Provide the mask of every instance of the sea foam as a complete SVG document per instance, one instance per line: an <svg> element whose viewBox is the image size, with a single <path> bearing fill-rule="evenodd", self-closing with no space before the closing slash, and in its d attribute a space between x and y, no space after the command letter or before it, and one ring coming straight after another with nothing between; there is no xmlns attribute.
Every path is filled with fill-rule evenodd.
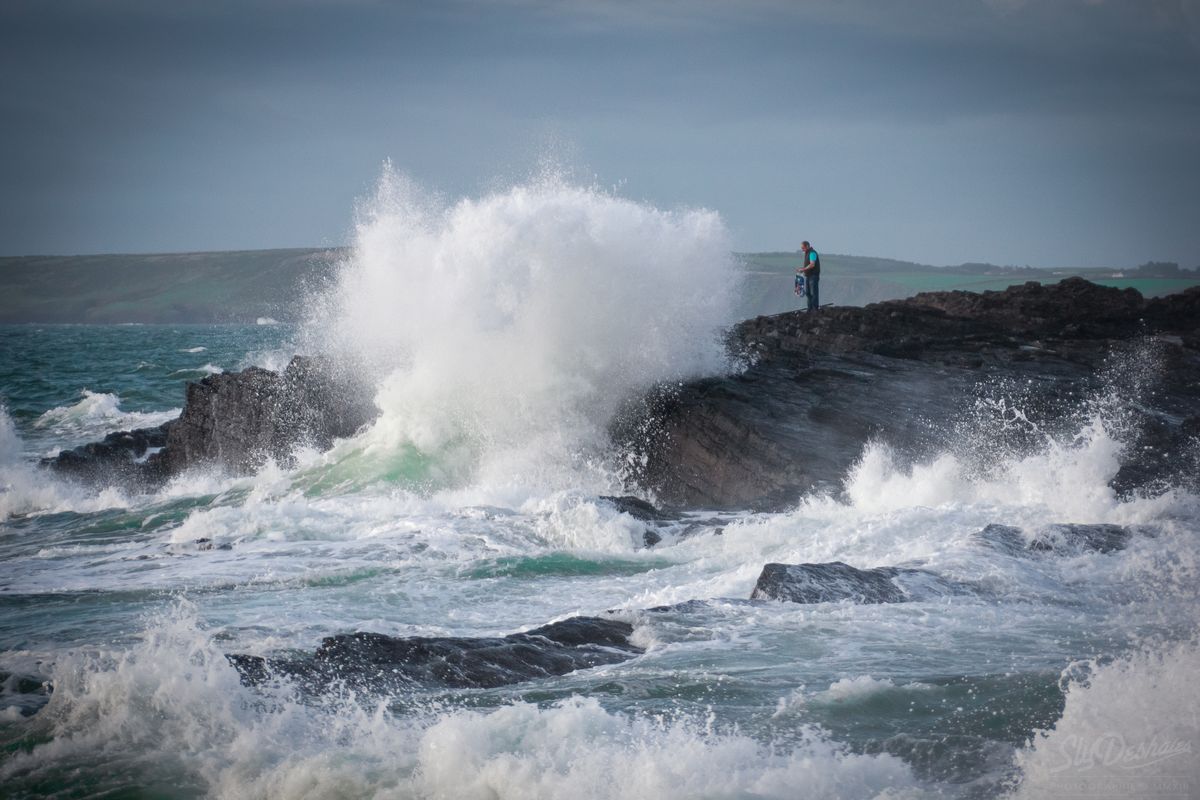
<svg viewBox="0 0 1200 800"><path fill-rule="evenodd" d="M84 388L80 401L73 404L55 407L44 412L33 423L34 428L45 429L61 439L85 442L101 438L109 432L158 426L178 416L182 409L176 408L153 412L128 411L122 410L120 397L113 393L95 392Z"/></svg>
<svg viewBox="0 0 1200 800"><path fill-rule="evenodd" d="M725 229L716 213L704 210L664 211L593 188L575 186L553 176L475 199L440 204L390 168L385 171L375 195L361 210L353 253L342 266L336 288L317 300L302 335L315 347L361 364L378 377L381 418L359 448L396 453L409 448L428 458L432 484L572 488L603 483L598 459L607 441L606 428L621 403L655 383L724 370L728 365L718 332L732 322L736 274Z"/></svg>
<svg viewBox="0 0 1200 800"><path fill-rule="evenodd" d="M1016 799L1073 796L1128 796L1194 797L1200 789L1200 697L1195 678L1200 672L1200 645L1193 640L1135 652L1110 662L1085 662L1073 664L1064 673L1066 704L1062 717L1052 728L1038 733L1016 757L1023 779L1015 795Z"/></svg>
<svg viewBox="0 0 1200 800"><path fill-rule="evenodd" d="M75 765L86 765L103 756L112 786L93 786L97 790L113 790L135 774L141 786L175 785L176 790L222 797L264 796L285 798L348 796L495 798L763 797L793 798L799 786L811 798L923 797L912 771L896 756L857 754L829 741L820 729L808 726L787 746L767 747L733 729L722 730L708 718L677 714L631 716L608 710L595 698L575 697L544 705L517 701L489 710L415 708L405 716L389 712L387 705L344 696L313 703L298 703L285 685L257 694L243 686L211 634L197 625L193 605L179 601L167 615L151 623L136 646L120 652L88 651L64 654L54 667L54 693L47 708L27 723L53 737L9 758L0 768L0 777L13 786L34 786Z"/></svg>

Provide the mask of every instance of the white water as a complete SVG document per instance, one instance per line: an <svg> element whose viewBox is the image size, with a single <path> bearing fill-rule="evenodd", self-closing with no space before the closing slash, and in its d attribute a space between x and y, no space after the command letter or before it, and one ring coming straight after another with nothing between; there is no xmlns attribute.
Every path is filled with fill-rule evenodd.
<svg viewBox="0 0 1200 800"><path fill-rule="evenodd" d="M32 423L35 428L42 429L61 440L82 444L101 439L109 432L157 426L178 416L182 409L176 408L153 412L136 412L124 411L121 407L121 400L116 394L95 392L85 389L81 391L82 399L71 405L55 407L45 412ZM212 365L208 365L200 370L206 373Z"/></svg>
<svg viewBox="0 0 1200 800"><path fill-rule="evenodd" d="M713 327L727 318L731 274L721 222L707 211L665 212L551 179L474 200L438 204L390 172L361 214L356 251L307 324L300 351L331 350L378 379L379 424L325 454L303 453L294 471L270 464L251 477L184 474L155 496L129 497L60 483L32 469L11 418L0 413L0 598L23 597L7 611L2 667L53 680L50 704L30 719L0 707L1 740L25 742L0 761L0 782L22 788L83 783L225 797L908 797L1000 794L1002 778L1028 797L1056 797L1067 779L1182 776L1196 784L1197 711L1198 499L1185 493L1119 499L1109 488L1123 444L1119 397L1090 403L1072 430L1046 436L1034 452L1003 453L979 471L973 443L911 466L882 444L868 443L839 496L807 495L789 513L705 515L698 534L642 549L643 524L595 497L617 487L603 432L621 400L651 383L727 369ZM610 611L634 625L633 641L647 651L629 662L495 691L430 691L394 698L331 696L301 703L289 688L246 689L224 655L311 651L324 636L362 629L393 635L501 635L574 615ZM836 561L859 567L915 565L974 588L969 596L886 605L744 603L763 564ZM1113 553L1034 554L999 550L977 536L991 522L1018 526L1027 537L1058 522L1122 524L1135 530L1128 549ZM69 438L132 426L115 395L91 395L38 417L39 431ZM1066 667L1064 715L1041 693ZM1009 718L1033 739L1011 744L988 724ZM903 752L906 735L933 751L945 739L950 755ZM1050 718L1034 725L1021 703L1050 708ZM693 610L646 610L691 599L709 601ZM283 366L290 348L250 357ZM1020 422L1020 399L1009 398L1001 413ZM865 751L883 741L898 752Z"/></svg>
<svg viewBox="0 0 1200 800"><path fill-rule="evenodd" d="M174 764L211 795L223 797L448 797L465 798L794 797L798 785L812 798L875 797L886 789L918 786L909 769L895 757L854 755L826 739L819 729L806 727L791 748L771 748L708 720L670 714L634 718L606 710L594 699L575 697L542 707L521 701L486 711L430 709L413 717L396 717L383 706L359 705L349 698L332 699L319 709L298 704L285 693L254 693L241 686L219 647L195 625L194 609L185 603L150 627L143 642L130 651L77 654L60 659L55 671L55 695L35 724L62 732L30 755L18 755L0 769L0 778L26 778L49 766L63 767L104 758L112 771L136 770L138 760Z"/></svg>
<svg viewBox="0 0 1200 800"><path fill-rule="evenodd" d="M1068 686L1066 708L1061 720L1051 729L1038 733L1029 747L1018 754L1017 761L1025 778L1016 793L1017 798L1059 797L1072 793L1142 796L1189 797L1200 788L1200 690L1195 683L1200 672L1200 649L1195 641L1170 645L1164 650L1143 650L1104 664L1077 663L1063 674Z"/></svg>
<svg viewBox="0 0 1200 800"><path fill-rule="evenodd" d="M360 363L383 378L376 400L384 415L358 446L370 452L393 452L408 445L435 462L434 484L502 488L600 488L609 478L596 462L606 441L605 427L622 401L654 383L723 370L728 367L718 334L732 319L736 275L726 233L717 215L704 210L666 212L551 177L488 196L443 206L388 169L373 199L361 210L353 256L343 266L338 286L308 321L308 339L349 362Z"/></svg>
<svg viewBox="0 0 1200 800"><path fill-rule="evenodd" d="M7 522L13 515L67 511L87 512L126 505L127 501L120 489L111 488L96 492L56 480L35 469L27 459L23 442L6 407L0 403L0 523ZM72 436L78 428L74 426L67 426ZM10 533L4 527L0 527L0 536Z"/></svg>
<svg viewBox="0 0 1200 800"><path fill-rule="evenodd" d="M797 785L815 797L915 797L942 791L894 755L856 755L816 720L844 709L934 696L945 690L923 676L970 671L982 652L998 660L993 669L1019 671L1071 653L1059 640L1085 630L1096 640L1177 627L1194 619L1197 558L1194 497L1176 496L1120 502L1089 486L1067 505L1000 490L1012 474L1061 481L1060 469L1103 480L1111 446L1102 426L1064 451L1034 454L1012 464L993 482L964 480L959 495L941 497L948 455L910 469L897 468L878 445L869 447L847 484L848 503L810 496L793 513L736 517L721 536L705 534L649 552L635 547L641 524L580 493L551 493L511 510L458 506L458 493L361 492L307 498L291 485L296 476L273 468L223 488L249 494L194 509L178 524L135 542L42 553L6 582L15 590L211 587L244 599L203 621L198 606L185 602L145 620L137 641L123 646L21 656L53 663L54 698L29 724L54 735L53 741L7 761L0 776L22 783L64 769L101 763L135 776L149 764L200 792L225 797L395 796L400 797L794 797ZM584 693L540 703L498 698L475 710L435 696L402 714L342 697L316 706L242 687L222 653L311 649L325 633L362 628L397 635L498 634L576 613L597 613L624 606L647 653L636 661L563 680ZM1198 746L1193 645L1149 646L1145 653L1094 668L1087 684L1072 683L1063 720L1011 755L1022 797L1056 797L1065 781L1116 773L1111 731L1120 731L1122 752L1166 754L1187 778L1194 763L1184 749ZM915 563L995 592L991 600L883 606L712 605L700 618L647 615L638 608L699 598L746 597L763 562L833 561L862 566ZM718 700L645 712L616 698L586 696L609 676L631 686L673 678L718 688L747 667L771 677L756 693L777 739L739 732ZM1063 520L1120 522L1152 531L1118 554L1017 558L982 547L973 535L991 521L1036 527ZM463 580L454 576L501 560L566 552L585 559L618 558L634 570L580 578ZM330 596L305 586L379 569L396 577ZM1103 767L1064 766L1080 748L1097 756ZM197 552L192 542L202 536L234 549ZM822 640L836 643L835 650L790 660ZM177 497L204 490L199 483L174 487ZM291 598L286 612L271 597L281 591ZM1147 767L1133 777L1158 776Z"/></svg>

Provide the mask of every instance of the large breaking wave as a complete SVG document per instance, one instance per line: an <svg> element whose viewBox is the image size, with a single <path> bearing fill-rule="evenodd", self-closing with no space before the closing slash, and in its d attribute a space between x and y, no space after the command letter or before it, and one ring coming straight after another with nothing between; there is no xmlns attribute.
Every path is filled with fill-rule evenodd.
<svg viewBox="0 0 1200 800"><path fill-rule="evenodd" d="M333 287L315 300L302 336L311 351L327 352L368 372L377 382L381 420L353 449L358 459L367 453L372 469L439 486L517 484L540 487L588 484L605 472L595 461L606 440L606 426L623 400L655 383L721 370L728 366L719 332L732 322L737 276L726 231L717 213L705 210L665 211L594 188L573 185L553 175L479 198L443 203L387 167L374 194L360 209L355 246Z"/></svg>

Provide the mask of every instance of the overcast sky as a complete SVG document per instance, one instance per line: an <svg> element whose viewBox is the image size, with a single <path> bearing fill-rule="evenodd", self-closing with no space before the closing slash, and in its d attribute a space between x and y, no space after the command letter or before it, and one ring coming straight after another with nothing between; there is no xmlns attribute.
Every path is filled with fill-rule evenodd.
<svg viewBox="0 0 1200 800"><path fill-rule="evenodd" d="M825 252L884 256L937 264L973 261L1040 266L1132 266L1153 259L1200 265L1200 0L739 0L407 2L169 0L5 0L0 6L0 254L177 251L344 244L352 227L355 202L369 192L384 160L449 198L485 193L521 180L548 158L565 163L582 179L665 208L705 206L721 213L739 250L794 250L806 237Z"/></svg>

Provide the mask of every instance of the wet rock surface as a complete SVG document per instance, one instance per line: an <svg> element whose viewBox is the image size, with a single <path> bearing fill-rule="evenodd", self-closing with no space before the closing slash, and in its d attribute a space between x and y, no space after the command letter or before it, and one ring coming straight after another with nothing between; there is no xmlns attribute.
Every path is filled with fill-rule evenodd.
<svg viewBox="0 0 1200 800"><path fill-rule="evenodd" d="M415 687L490 688L622 662L643 652L629 641L633 626L620 620L589 617L575 617L524 632L501 637L396 637L364 632L327 637L313 655L295 658L266 658L244 655L228 656L247 684L256 685L280 676L296 680L305 690L319 693L338 680L356 688L377 692L398 691Z"/></svg>
<svg viewBox="0 0 1200 800"><path fill-rule="evenodd" d="M91 443L69 450L62 451L55 457L43 460L43 464L64 475L89 483L119 483L149 486L160 482L164 476L161 460L149 463L154 454L166 446L170 422L158 427L111 433L99 442Z"/></svg>
<svg viewBox="0 0 1200 800"><path fill-rule="evenodd" d="M1061 523L1047 526L1027 535L1021 528L1000 524L991 524L976 534L976 538L986 545L1012 555L1026 555L1030 553L1051 553L1059 555L1077 555L1085 553L1095 553L1106 554L1126 549L1134 532L1128 528L1112 524L1089 524Z"/></svg>
<svg viewBox="0 0 1200 800"><path fill-rule="evenodd" d="M296 445L307 445L322 450L331 446L334 439L350 436L377 416L369 389L338 370L335 365L322 359L296 356L282 373L252 367L239 373L214 375L189 385L183 413L170 426L163 456L165 470L172 475L199 464L218 464L234 472L249 472L269 459L287 464Z"/></svg>
<svg viewBox="0 0 1200 800"><path fill-rule="evenodd" d="M889 566L866 569L855 568L842 562L789 564L771 563L765 565L750 596L750 600L772 600L805 604L847 601L860 604L894 603L971 593L970 589L922 569Z"/></svg>
<svg viewBox="0 0 1200 800"><path fill-rule="evenodd" d="M232 473L249 473L270 459L289 465L296 447L309 446L321 450L329 448L335 439L351 436L377 416L370 389L329 360L296 356L281 373L254 367L239 372L213 375L188 385L186 402L180 417L158 428L113 433L100 442L63 452L44 463L58 473L96 483L119 483L152 486L194 467L213 466Z"/></svg>
<svg viewBox="0 0 1200 800"><path fill-rule="evenodd" d="M1048 286L1030 283L1000 292L940 292L858 308L826 308L814 314L795 312L743 321L729 333L730 348L749 365L736 374L662 387L630 402L612 426L614 446L630 466L630 496L604 498L647 524L646 547L661 542L663 527L680 519L631 495L650 496L664 508L781 510L812 490L836 491L869 440L884 443L907 459L974 446L977 452L1015 452L1043 441L1055 423L1107 395L1115 398L1109 411L1123 427L1126 448L1112 486L1118 493L1159 492L1173 486L1200 487L1200 288L1147 301L1133 290L1116 290L1073 278ZM370 389L326 359L297 357L280 373L254 368L190 383L182 416L160 428L112 434L101 442L62 453L47 465L61 473L96 482L155 484L199 465L236 473L252 471L270 459L287 466L297 445L326 449L337 438L350 436L377 416ZM976 412L989 393L1011 400L1015 388L1024 413L1038 422L1022 431L1016 426L990 432L985 420L971 419L972 436L993 435L996 441L968 443L952 423Z"/></svg>
<svg viewBox="0 0 1200 800"><path fill-rule="evenodd" d="M1058 524L1039 531L1030 542L1029 547L1032 551L1052 552L1058 554L1075 554L1089 552L1105 554L1125 549L1128 544L1131 534L1129 530L1121 526L1109 524Z"/></svg>
<svg viewBox="0 0 1200 800"><path fill-rule="evenodd" d="M868 440L881 441L912 458L964 445L947 421L963 418L993 386L1001 397L1018 386L1024 411L1045 422L1076 414L1088 399L1112 394L1129 442L1113 487L1121 493L1195 483L1200 454L1194 419L1200 395L1200 288L1146 302L1136 291L1111 289L1074 278L1049 286L1032 283L999 292L941 292L859 308L827 308L815 313L794 312L744 321L731 332L731 347L750 363L742 373L665 388L630 407L614 426L614 438L632 454L633 484L670 506L779 510L813 489L836 491Z"/></svg>

